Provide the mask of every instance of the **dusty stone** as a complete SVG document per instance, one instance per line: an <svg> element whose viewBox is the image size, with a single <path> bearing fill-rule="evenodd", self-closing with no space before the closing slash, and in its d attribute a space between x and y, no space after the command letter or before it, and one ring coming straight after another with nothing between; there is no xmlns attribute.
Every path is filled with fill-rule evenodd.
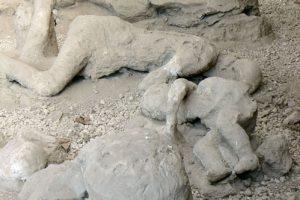
<svg viewBox="0 0 300 200"><path fill-rule="evenodd" d="M269 28L264 21L259 15L258 0L231 0L227 1L213 0L205 0L199 1L191 0L182 2L177 0L164 1L150 0L137 0L139 1L130 0L125 2L112 0L107 1L99 0L87 0L82 6L93 3L89 6L97 6L105 9L106 10L99 13L91 11L84 14L113 15L118 16L131 22L136 22L136 25L153 30L159 30L181 32L200 36L204 36L208 38L221 41L228 40L256 40L269 33ZM61 1L57 1L59 5L73 5L73 1L67 0ZM76 11L74 11L74 15L76 16Z"/></svg>
<svg viewBox="0 0 300 200"><path fill-rule="evenodd" d="M64 114L63 112L59 111L53 111L55 112L51 112L49 116L50 117L48 118L54 122L59 122L62 118Z"/></svg>
<svg viewBox="0 0 300 200"><path fill-rule="evenodd" d="M188 179L184 168L182 159L177 146L168 136L164 134L162 126L157 126L148 120L140 120L138 119L133 122L139 121L139 127L129 128L123 133L118 134L116 133L94 139L81 150L78 157L73 161L68 162L58 165L51 165L29 177L22 189L19 198L31 200L43 198L48 199L80 199L84 198L97 199L103 198L108 199L119 199L125 196L131 199L190 199L191 195Z"/></svg>
<svg viewBox="0 0 300 200"><path fill-rule="evenodd" d="M243 13L240 14L226 17L222 19L214 25L210 27L207 27L207 29L202 31L204 36L212 40L217 41L246 41L244 40L253 41L257 41L262 37L271 33L271 27L267 23L263 17L253 15L249 16Z"/></svg>
<svg viewBox="0 0 300 200"><path fill-rule="evenodd" d="M0 147L1 149L4 145L5 147L5 142L4 138L2 134L0 134Z"/></svg>
<svg viewBox="0 0 300 200"><path fill-rule="evenodd" d="M101 100L100 103L101 105L105 105L105 101L103 100Z"/></svg>
<svg viewBox="0 0 300 200"><path fill-rule="evenodd" d="M283 122L285 125L292 125L300 122L300 110L298 110L291 113L291 114L287 116Z"/></svg>
<svg viewBox="0 0 300 200"><path fill-rule="evenodd" d="M53 138L34 133L26 133L26 131L18 137L14 139L9 141L0 151L0 157L2 161L0 164L0 187L6 188L8 190L19 190L19 188L26 179L35 172L45 167L47 163L47 159L50 153L54 150L55 146L55 141Z"/></svg>
<svg viewBox="0 0 300 200"><path fill-rule="evenodd" d="M62 8L74 5L76 2L76 0L55 0L55 7L58 8Z"/></svg>
<svg viewBox="0 0 300 200"><path fill-rule="evenodd" d="M299 103L300 101L300 77L298 76L296 76L292 78L290 82L289 80L288 88L289 87L288 89L290 93L290 94L294 99L296 101Z"/></svg>
<svg viewBox="0 0 300 200"><path fill-rule="evenodd" d="M253 193L249 188L244 192L246 196L252 196Z"/></svg>
<svg viewBox="0 0 300 200"><path fill-rule="evenodd" d="M18 184L27 179L30 175L39 170L45 167L47 162L47 155L43 148L35 144L20 139L18 140L13 140L8 142L0 151L0 156L1 160L0 167L0 186L5 187L15 190L19 188L15 188Z"/></svg>
<svg viewBox="0 0 300 200"><path fill-rule="evenodd" d="M91 121L90 117L86 116L78 116L80 117L76 117L74 120L75 123L78 123L84 125L91 125L92 123L92 119Z"/></svg>
<svg viewBox="0 0 300 200"><path fill-rule="evenodd" d="M168 137L149 129L144 128L128 129L125 133L108 135L95 139L83 148L77 159L82 167L82 171L88 193L90 199L121 199L125 196L129 199L180 199L184 200L189 198L190 190L187 178L178 147Z"/></svg>
<svg viewBox="0 0 300 200"><path fill-rule="evenodd" d="M293 111L293 112L288 115L283 122L285 124L283 125L294 127L294 125L295 125L299 124L300 120L300 80L299 76L295 75L297 76L292 77L290 81L288 83L288 87L289 101L289 109ZM297 126L296 129L297 131ZM299 126L298 129L299 131Z"/></svg>
<svg viewBox="0 0 300 200"><path fill-rule="evenodd" d="M266 138L266 139L256 151L258 156L262 161L262 169L264 173L271 177L280 177L288 173L291 168L292 164L292 160L290 154L289 155L288 144L287 139L282 135L275 135L277 136L273 136Z"/></svg>
<svg viewBox="0 0 300 200"><path fill-rule="evenodd" d="M84 185L84 181L81 174L80 166L79 166L72 162L66 162L59 165L51 165L44 169L34 174L27 180L19 194L19 199L22 200L53 199L82 199L87 196L86 190Z"/></svg>
<svg viewBox="0 0 300 200"><path fill-rule="evenodd" d="M287 200L299 200L300 198L300 193L291 193L293 194L288 194L287 196ZM300 2L299 3L300 5Z"/></svg>
<svg viewBox="0 0 300 200"><path fill-rule="evenodd" d="M58 164L63 163L66 159L67 161L68 156L69 156L68 152L70 151L70 146L67 145L70 145L65 143L64 145L66 145L66 149L68 147L67 151L64 147L61 146L63 145L60 145L55 149L51 153L48 158L48 164Z"/></svg>

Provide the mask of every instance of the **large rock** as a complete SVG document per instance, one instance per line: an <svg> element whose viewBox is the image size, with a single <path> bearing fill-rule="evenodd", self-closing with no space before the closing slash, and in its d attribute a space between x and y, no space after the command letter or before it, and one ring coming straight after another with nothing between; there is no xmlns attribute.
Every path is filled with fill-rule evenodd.
<svg viewBox="0 0 300 200"><path fill-rule="evenodd" d="M30 175L39 170L45 167L47 162L47 155L43 148L33 143L18 139L19 140L13 140L8 142L5 147L0 150L0 181L0 185L6 183L4 182L13 184L15 182L21 182L27 179Z"/></svg>
<svg viewBox="0 0 300 200"><path fill-rule="evenodd" d="M171 0L169 1L151 1L157 12L157 16L153 19L146 19L138 22L139 25L151 29L169 30L179 32L189 33L201 36L204 36L210 39L222 41L227 40L256 40L265 35L269 32L269 29L262 18L258 16L259 14L258 1L254 0L239 1L233 0L228 1L220 0L185 1L184 2L179 2L175 0Z"/></svg>
<svg viewBox="0 0 300 200"><path fill-rule="evenodd" d="M269 24L265 21L263 17L253 15L249 16L247 14L241 13L242 14L225 17L217 23L211 26L202 29L198 29L198 35L200 35L215 41L255 41L267 35L271 32L271 28Z"/></svg>
<svg viewBox="0 0 300 200"><path fill-rule="evenodd" d="M289 114L286 118L283 123L286 125L290 126L296 130L300 130L300 77L298 76L296 76L290 80L288 84L288 88L289 100L291 103L292 101L290 108L293 112Z"/></svg>
<svg viewBox="0 0 300 200"><path fill-rule="evenodd" d="M83 175L89 196L89 198L94 199L117 200L121 199L140 200L154 199L161 200L169 199L180 200L185 200L189 198L190 194L190 189L187 177L184 168L181 156L177 147L171 140L162 133L158 133L152 130L141 128L127 130L125 133L120 134L108 135L98 138L88 144L80 153L77 161L81 163Z"/></svg>
<svg viewBox="0 0 300 200"><path fill-rule="evenodd" d="M2 134L0 134L0 147L1 149L4 145L5 147L5 142L4 138Z"/></svg>
<svg viewBox="0 0 300 200"><path fill-rule="evenodd" d="M47 138L37 134L24 134L8 142L0 151L0 188L11 190L18 190L24 181L30 176L37 171L44 168L47 163L47 158L52 148L48 148L48 144L54 144L53 140L44 140Z"/></svg>
<svg viewBox="0 0 300 200"><path fill-rule="evenodd" d="M298 123L300 123L300 110L295 110L295 111L291 113L291 114L287 116L285 120L282 122L286 125L294 125Z"/></svg>
<svg viewBox="0 0 300 200"><path fill-rule="evenodd" d="M29 178L25 184L19 196L21 200L34 200L43 199L47 200L66 199L82 199L86 197L92 200L96 200L100 199L107 200L121 199L140 200L154 199L159 200L173 199L176 200L188 200L191 196L189 183L178 147L167 136L163 135L163 131L160 133L155 130L158 126L154 126L148 122L139 120L139 128L130 128L123 133L107 135L94 139L81 150L77 158L73 161L64 163L60 165L51 165L47 168L36 173Z"/></svg>
<svg viewBox="0 0 300 200"><path fill-rule="evenodd" d="M282 135L275 135L277 136L273 136L266 138L266 139L259 147L257 150L257 154L260 159L261 159L262 163L262 168L263 172L272 177L279 177L287 173L288 173L291 168L292 164L292 159L289 153L288 144L287 139Z"/></svg>
<svg viewBox="0 0 300 200"><path fill-rule="evenodd" d="M82 199L87 196L86 190L84 185L84 181L81 174L80 166L75 163L71 162L66 162L60 165L51 165L44 169L36 173L30 177L24 185L19 195L20 200L33 200L44 199L48 200L67 199Z"/></svg>
<svg viewBox="0 0 300 200"><path fill-rule="evenodd" d="M300 103L300 76L298 75L299 76L295 76L294 79L293 77L289 83L289 90L290 94L294 99Z"/></svg>

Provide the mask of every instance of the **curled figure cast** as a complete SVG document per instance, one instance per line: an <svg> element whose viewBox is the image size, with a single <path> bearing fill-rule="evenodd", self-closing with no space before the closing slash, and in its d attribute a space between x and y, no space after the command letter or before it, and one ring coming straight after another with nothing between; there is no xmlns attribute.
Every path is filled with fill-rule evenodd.
<svg viewBox="0 0 300 200"><path fill-rule="evenodd" d="M142 112L149 117L162 120L166 118L167 129L170 134L176 134L176 125L188 122L192 122L198 119L210 130L206 135L198 141L194 147L194 155L199 158L202 164L207 171L207 177L209 181L214 182L226 177L233 172L239 174L256 169L258 165L258 160L252 149L247 131L253 124L255 119L257 108L256 102L251 99L249 95L249 87L242 82L215 77L210 77L200 82L198 86L192 82L182 78L175 80L172 84L160 83L152 86L145 92L142 103Z"/></svg>

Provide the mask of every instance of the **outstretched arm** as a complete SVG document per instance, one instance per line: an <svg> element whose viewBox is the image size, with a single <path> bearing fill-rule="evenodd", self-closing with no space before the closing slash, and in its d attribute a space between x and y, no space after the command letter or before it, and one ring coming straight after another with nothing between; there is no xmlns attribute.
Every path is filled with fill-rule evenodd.
<svg viewBox="0 0 300 200"><path fill-rule="evenodd" d="M197 87L194 83L182 78L181 78L174 81L168 93L167 107L166 120L167 131L171 136L175 136L176 132L177 118L177 114L181 103L187 95Z"/></svg>

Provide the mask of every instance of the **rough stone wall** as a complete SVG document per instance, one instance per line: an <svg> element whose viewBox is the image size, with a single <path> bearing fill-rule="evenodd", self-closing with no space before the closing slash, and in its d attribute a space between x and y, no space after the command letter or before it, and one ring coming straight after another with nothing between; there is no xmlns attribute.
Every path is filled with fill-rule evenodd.
<svg viewBox="0 0 300 200"><path fill-rule="evenodd" d="M64 21L64 10L68 10L68 15L73 8L73 12L78 12L82 14L82 11L80 7L84 7L91 3L106 10L96 12L91 9L85 10L83 13L87 14L108 15L115 15L134 23L138 26L152 30L164 30L188 33L200 36L204 36L210 39L222 41L225 40L256 40L269 33L269 27L259 15L258 0L252 0L188 0L184 1L172 0L152 0L148 1L144 0L134 1L115 1L91 0L87 2L82 1L77 3L73 2L72 8L65 6L72 3L66 4L59 3L56 7L58 11L58 21Z"/></svg>

